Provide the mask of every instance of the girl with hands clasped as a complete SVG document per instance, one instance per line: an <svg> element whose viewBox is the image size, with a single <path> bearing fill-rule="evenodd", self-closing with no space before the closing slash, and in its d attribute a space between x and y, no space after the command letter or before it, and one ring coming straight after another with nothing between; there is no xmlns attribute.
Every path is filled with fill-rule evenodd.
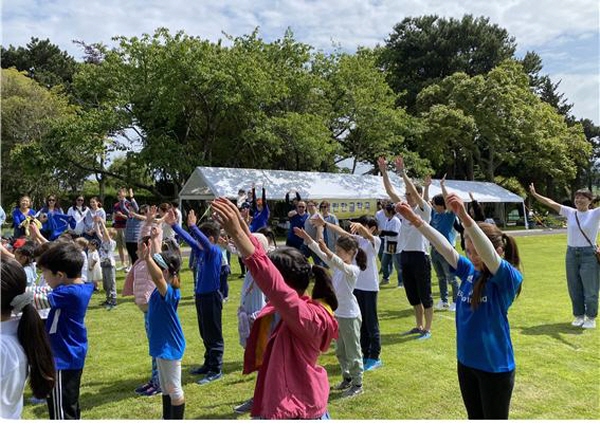
<svg viewBox="0 0 600 424"><path fill-rule="evenodd" d="M510 330L507 315L509 308L521 289L523 277L518 269L520 262L517 246L513 238L501 232L495 225L475 222L466 211L463 201L455 194L449 194L445 202L464 224L466 240L466 257L459 255L446 238L417 215L409 205L403 202L396 205L396 210L425 236L455 271L461 282L457 297L456 318L458 374L460 388L469 419L507 419L514 381L515 371L514 354L510 337Z"/></svg>
<svg viewBox="0 0 600 424"><path fill-rule="evenodd" d="M170 251L151 254L150 241L139 246L140 255L146 263L148 272L157 289L152 292L148 305L148 323L149 353L156 361L160 386L162 389L163 419L183 419L185 406L185 400L181 382L181 362L185 349L186 343L177 311L178 304L181 298L180 289L179 273L181 261L179 256L175 253Z"/></svg>
<svg viewBox="0 0 600 424"><path fill-rule="evenodd" d="M342 235L337 239L335 247L335 254L329 250L323 240L319 240L318 244L303 229L294 228L295 234L304 240L310 249L333 270L332 282L338 301L338 307L334 312L339 325L339 336L336 346L336 354L342 370L343 381L336 386L335 390L344 390L343 397L352 397L363 392L362 384L363 374L363 359L360 339L362 318L359 304L353 292L356 286L360 271L364 271L367 266L367 257L365 253L359 246L357 241L349 235Z"/></svg>
<svg viewBox="0 0 600 424"><path fill-rule="evenodd" d="M320 353L327 351L333 338L337 338L338 326L332 312L339 306L329 276L324 268L310 265L302 253L295 248L283 247L267 253L251 233L235 205L225 198L219 198L212 202L213 216L231 237L256 283L269 299L269 303L262 309L252 327L245 352L244 371L258 370L251 417L270 419L329 419L327 408L329 387L326 370L317 364ZM281 317L270 338L265 337L275 312ZM315 281L311 298L304 294L313 276Z"/></svg>

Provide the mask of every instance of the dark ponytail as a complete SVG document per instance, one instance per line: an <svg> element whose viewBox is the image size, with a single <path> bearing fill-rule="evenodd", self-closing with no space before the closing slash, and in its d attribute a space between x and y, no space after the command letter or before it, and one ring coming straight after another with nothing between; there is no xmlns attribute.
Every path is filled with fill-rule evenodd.
<svg viewBox="0 0 600 424"><path fill-rule="evenodd" d="M496 225L487 223L478 223L478 225L491 242L494 248L502 247L504 251L504 259L516 268L520 268L521 263L517 245L514 238L502 232ZM492 276L489 270L485 266L476 282L475 280L471 302L471 307L473 310L477 309L487 281ZM518 287L517 296L521 293L522 284Z"/></svg>
<svg viewBox="0 0 600 424"><path fill-rule="evenodd" d="M362 272L367 268L367 256L363 249L360 248L358 243L355 238L346 235L342 235L337 239L336 243L339 247L348 252L356 252L355 261Z"/></svg>
<svg viewBox="0 0 600 424"><path fill-rule="evenodd" d="M29 364L29 383L35 398L45 398L54 388L56 375L54 361L48 336L43 323L33 305L29 304L23 307L17 333L18 339L23 348ZM15 297L24 293L26 288L26 275L20 264L14 260L4 260L1 266L1 309L2 315L10 314L13 309L11 303Z"/></svg>
<svg viewBox="0 0 600 424"><path fill-rule="evenodd" d="M330 276L326 269L320 266L312 265L312 271L315 281L311 295L312 299L321 299L330 306L334 312L338 306L338 301L336 296L334 290Z"/></svg>

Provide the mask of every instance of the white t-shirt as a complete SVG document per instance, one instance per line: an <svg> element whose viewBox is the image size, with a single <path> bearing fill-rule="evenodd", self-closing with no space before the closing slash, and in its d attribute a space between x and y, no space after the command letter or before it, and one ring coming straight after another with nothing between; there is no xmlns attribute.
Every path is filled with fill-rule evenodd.
<svg viewBox="0 0 600 424"><path fill-rule="evenodd" d="M395 215L388 219L387 219L382 228L384 230L399 233L395 236L384 235L384 253L395 254L400 253L399 236L401 230L402 224L398 216Z"/></svg>
<svg viewBox="0 0 600 424"><path fill-rule="evenodd" d="M381 243L381 239L378 237L374 237L373 244L368 240L360 236L354 236L357 241L358 241L359 247L365 251L367 258L367 268L359 273L356 285L356 289L367 291L379 291L379 276L377 264L377 256Z"/></svg>
<svg viewBox="0 0 600 424"><path fill-rule="evenodd" d="M81 277L84 282L87 282L88 280L88 259L87 255L85 251L82 251L82 256L84 260L83 266L81 272Z"/></svg>
<svg viewBox="0 0 600 424"><path fill-rule="evenodd" d="M383 209L379 210L375 213L375 218L378 224L378 229L381 230L383 229L385 224L387 221L387 217Z"/></svg>
<svg viewBox="0 0 600 424"><path fill-rule="evenodd" d="M399 246L398 251L418 251L426 253L424 254L429 254L429 242L408 220L402 219L402 225L400 233ZM417 205L412 209L424 222L430 222L432 209L430 205L425 201L423 210Z"/></svg>
<svg viewBox="0 0 600 424"><path fill-rule="evenodd" d="M28 362L23 348L18 340L17 332L19 323L19 318L13 318L7 321L0 322L0 331L1 333L0 342L0 416L4 419L20 419L23 407L23 393L27 376Z"/></svg>
<svg viewBox="0 0 600 424"><path fill-rule="evenodd" d="M575 213L577 214L581 228L590 240L591 242L595 244L598 235L600 223L600 208L591 209L585 212L579 212L577 209L565 206L561 206L560 215L567 217L567 245L573 247L590 247L590 243L585 238L581 232L577 224Z"/></svg>
<svg viewBox="0 0 600 424"><path fill-rule="evenodd" d="M332 283L338 302L338 308L334 311L335 317L348 318L355 318L361 316L360 309L356 298L353 293L361 269L356 265L352 265L344 263L341 258L334 254L332 258L328 259L326 255L321 251L317 243L314 241L309 244L309 248L319 256L333 271L332 279Z"/></svg>

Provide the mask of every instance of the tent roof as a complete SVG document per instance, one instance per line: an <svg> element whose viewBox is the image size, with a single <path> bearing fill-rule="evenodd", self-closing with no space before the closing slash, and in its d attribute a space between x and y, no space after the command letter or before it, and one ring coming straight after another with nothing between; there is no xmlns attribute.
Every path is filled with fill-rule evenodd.
<svg viewBox="0 0 600 424"><path fill-rule="evenodd" d="M383 185L382 176L296 171L232 168L208 167L197 167L180 192L180 200L207 200L219 197L236 198L239 189L249 190L254 182L258 190L264 185L268 199L283 200L289 190L297 190L303 199L383 199L388 198ZM468 181L446 180L447 191L458 193L466 201L470 201L469 192L473 193L475 199L481 202L524 202L521 197L493 183ZM404 184L399 177L390 173L390 178L397 193L402 196L404 192ZM430 189L430 197L440 193L439 180L433 180Z"/></svg>

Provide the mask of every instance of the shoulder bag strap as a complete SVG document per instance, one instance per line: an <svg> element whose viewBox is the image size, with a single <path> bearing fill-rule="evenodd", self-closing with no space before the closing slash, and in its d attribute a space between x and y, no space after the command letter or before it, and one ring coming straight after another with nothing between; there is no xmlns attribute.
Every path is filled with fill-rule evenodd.
<svg viewBox="0 0 600 424"><path fill-rule="evenodd" d="M576 221L579 229L582 234L587 241L592 247L596 247L591 241L581 228L579 219L578 218L577 212L575 212Z"/></svg>

